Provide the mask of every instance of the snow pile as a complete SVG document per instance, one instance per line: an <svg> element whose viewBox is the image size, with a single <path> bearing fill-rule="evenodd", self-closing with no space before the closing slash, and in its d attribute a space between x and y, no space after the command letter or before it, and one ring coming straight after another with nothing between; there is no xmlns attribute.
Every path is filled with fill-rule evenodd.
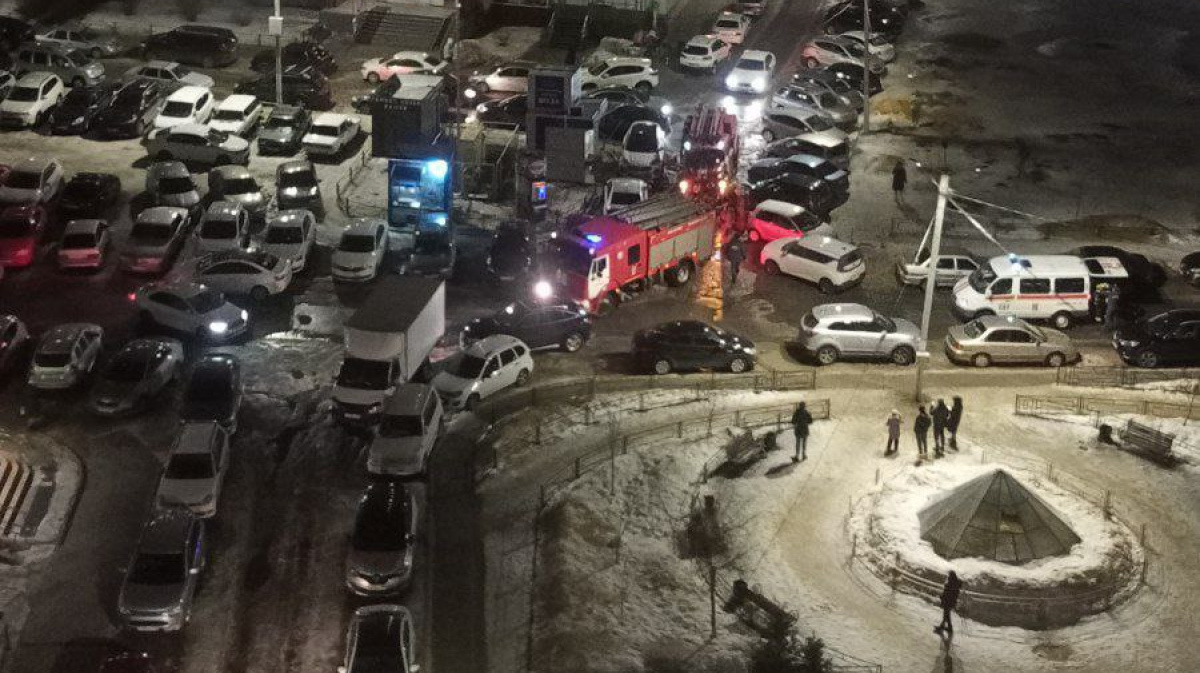
<svg viewBox="0 0 1200 673"><path fill-rule="evenodd" d="M1165 418L1135 414L1109 414L1098 418L1073 414L1056 414L1042 417L1015 417L1014 422L1030 428L1048 421L1057 423L1065 427L1078 438L1080 446L1092 449L1121 450L1117 447L1102 444L1097 440L1099 423L1110 425L1118 434L1130 420L1158 431L1176 436L1171 451L1181 467L1200 472L1200 422L1185 420L1181 418Z"/></svg>

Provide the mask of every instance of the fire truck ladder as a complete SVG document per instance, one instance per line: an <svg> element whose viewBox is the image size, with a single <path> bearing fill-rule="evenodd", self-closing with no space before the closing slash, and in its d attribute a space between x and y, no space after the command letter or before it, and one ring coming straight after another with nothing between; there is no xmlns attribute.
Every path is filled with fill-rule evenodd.
<svg viewBox="0 0 1200 673"><path fill-rule="evenodd" d="M643 230L654 230L695 220L712 209L703 204L684 197L673 191L657 195L639 203L622 208L613 212L611 216Z"/></svg>

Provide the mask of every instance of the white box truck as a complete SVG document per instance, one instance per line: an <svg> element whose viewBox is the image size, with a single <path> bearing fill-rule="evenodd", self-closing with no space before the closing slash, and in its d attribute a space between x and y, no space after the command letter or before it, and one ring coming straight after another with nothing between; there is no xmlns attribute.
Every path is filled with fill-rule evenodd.
<svg viewBox="0 0 1200 673"><path fill-rule="evenodd" d="M332 395L335 406L335 417L341 422L353 425L369 425L378 421L384 400L391 395L397 384L410 381L427 362L429 355L445 329L445 284L440 278L384 276L344 326L345 356L336 380Z"/></svg>

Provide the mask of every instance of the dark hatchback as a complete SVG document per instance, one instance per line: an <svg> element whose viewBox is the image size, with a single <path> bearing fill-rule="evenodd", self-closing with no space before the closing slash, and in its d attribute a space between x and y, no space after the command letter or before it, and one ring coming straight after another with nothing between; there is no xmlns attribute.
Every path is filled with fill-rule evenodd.
<svg viewBox="0 0 1200 673"><path fill-rule="evenodd" d="M298 105L311 110L329 110L335 105L328 79L314 68L310 67L285 66L282 76L282 103L290 105ZM254 80L241 83L235 87L235 93L253 95L265 101L276 101L276 80L274 70Z"/></svg>
<svg viewBox="0 0 1200 673"><path fill-rule="evenodd" d="M1127 251L1114 246L1100 245L1087 245L1071 249L1068 253L1082 258L1111 257L1118 259L1129 275L1130 282L1141 289L1158 288L1165 284L1167 277L1165 268L1161 265L1150 260L1144 255Z"/></svg>
<svg viewBox="0 0 1200 673"><path fill-rule="evenodd" d="M638 331L633 337L633 356L639 368L657 374L665 374L675 371L706 369L721 369L739 373L753 369L756 355L754 344L747 339L700 321L685 320L664 323L653 328Z"/></svg>
<svg viewBox="0 0 1200 673"><path fill-rule="evenodd" d="M761 159L750 166L747 172L747 179L754 184L786 174L794 174L825 180L835 192L849 191L848 173L830 162L819 157L803 154L797 154L784 158L767 158Z"/></svg>
<svg viewBox="0 0 1200 673"><path fill-rule="evenodd" d="M654 121L669 134L670 130L670 121L660 110L642 105L622 105L605 114L600 120L598 126L598 134L601 139L621 141L631 125L637 121Z"/></svg>
<svg viewBox="0 0 1200 673"><path fill-rule="evenodd" d="M525 276L530 272L536 252L536 244L532 238L526 234L521 224L501 224L495 232L487 258L487 269L497 278L503 281L512 281Z"/></svg>
<svg viewBox="0 0 1200 673"><path fill-rule="evenodd" d="M65 185L59 205L59 215L61 220L66 221L81 219L105 219L116 204L121 194L121 183L119 178L114 174L84 172L75 174Z"/></svg>
<svg viewBox="0 0 1200 673"><path fill-rule="evenodd" d="M522 340L533 350L555 348L568 352L576 352L590 339L592 332L591 320L585 308L575 303L533 303L517 302L508 306L489 317L472 320L463 329L460 339L463 346L492 335L501 334L513 336Z"/></svg>
<svg viewBox="0 0 1200 673"><path fill-rule="evenodd" d="M1168 365L1181 366L1200 366L1200 309L1174 309L1120 328L1114 333L1113 340L1114 347L1123 361L1134 366L1150 368Z"/></svg>
<svg viewBox="0 0 1200 673"><path fill-rule="evenodd" d="M232 355L221 353L210 353L201 357L193 368L185 389L180 414L180 420L195 422L215 421L234 432L242 395L242 385L239 359Z"/></svg>
<svg viewBox="0 0 1200 673"><path fill-rule="evenodd" d="M135 80L125 85L115 96L110 106L98 112L93 121L92 130L95 135L111 138L135 138L141 136L150 126L165 102L166 92L159 82L147 80Z"/></svg>
<svg viewBox="0 0 1200 673"><path fill-rule="evenodd" d="M282 47L281 60L284 68L295 66L304 67L310 66L326 76L332 75L337 69L336 59L324 46L316 42L306 41L288 43ZM274 73L276 66L276 54L274 48L260 51L252 57L250 66L253 71L260 73Z"/></svg>
<svg viewBox="0 0 1200 673"><path fill-rule="evenodd" d="M236 35L229 29L199 25L184 25L166 32L152 35L142 43L142 56L148 60L164 60L208 68L227 66L237 61L238 41Z"/></svg>
<svg viewBox="0 0 1200 673"><path fill-rule="evenodd" d="M489 126L497 126L522 130L525 125L527 109L527 97L524 93L498 101L490 101L479 104L476 108L476 117L480 123Z"/></svg>
<svg viewBox="0 0 1200 673"><path fill-rule="evenodd" d="M798 205L826 220L834 209L845 203L848 198L848 192L835 190L829 183L821 179L793 173L786 173L763 181L749 184L747 191L748 200L751 207L756 206L763 201L774 199Z"/></svg>
<svg viewBox="0 0 1200 673"><path fill-rule="evenodd" d="M115 82L109 82L97 86L73 88L51 112L48 125L49 133L57 135L87 134L100 112L109 108L112 104L117 93L123 85Z"/></svg>
<svg viewBox="0 0 1200 673"><path fill-rule="evenodd" d="M304 108L292 105L276 105L272 110L259 132L257 140L259 154L292 155L299 151L303 138L311 125L311 114Z"/></svg>
<svg viewBox="0 0 1200 673"><path fill-rule="evenodd" d="M835 63L825 67L824 70L847 82L857 91L863 91L863 68L858 64L842 62L844 63ZM873 96L883 91L883 86L880 76L871 75L869 85L869 94Z"/></svg>

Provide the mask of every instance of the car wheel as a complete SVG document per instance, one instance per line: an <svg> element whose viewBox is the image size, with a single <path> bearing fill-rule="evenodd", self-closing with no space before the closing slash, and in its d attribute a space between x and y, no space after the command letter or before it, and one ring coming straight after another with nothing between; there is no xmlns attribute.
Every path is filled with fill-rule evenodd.
<svg viewBox="0 0 1200 673"><path fill-rule="evenodd" d="M82 77L78 77L73 78L70 83L72 88L78 88L86 86L86 81Z"/></svg>
<svg viewBox="0 0 1200 673"><path fill-rule="evenodd" d="M634 89L638 94L639 96L643 97L643 100L648 96L653 86L648 82L644 81L636 84Z"/></svg>
<svg viewBox="0 0 1200 673"><path fill-rule="evenodd" d="M103 50L97 47L91 50L90 55L93 60L99 60L103 55Z"/></svg>
<svg viewBox="0 0 1200 673"><path fill-rule="evenodd" d="M531 375L530 371L526 369L522 369L518 374L515 385L518 387L522 387L527 384L529 380Z"/></svg>
<svg viewBox="0 0 1200 673"><path fill-rule="evenodd" d="M905 346L901 346L894 349L891 353L890 359L895 364L901 366L907 366L912 364L915 360L915 352L911 347Z"/></svg>
<svg viewBox="0 0 1200 673"><path fill-rule="evenodd" d="M1157 354L1151 351L1146 350L1138 353L1134 359L1137 366L1145 368L1156 368L1159 364L1159 358Z"/></svg>
<svg viewBox="0 0 1200 673"><path fill-rule="evenodd" d="M818 283L818 289L823 294L831 294L835 292L836 288L830 279L826 278L822 278Z"/></svg>
<svg viewBox="0 0 1200 673"><path fill-rule="evenodd" d="M1051 321L1053 325L1056 329L1063 330L1067 329L1071 327L1072 321L1070 314L1066 312L1059 312L1052 316Z"/></svg>
<svg viewBox="0 0 1200 673"><path fill-rule="evenodd" d="M816 68L820 66L820 62L818 59L811 57L807 57L804 62L806 67L810 69Z"/></svg>
<svg viewBox="0 0 1200 673"><path fill-rule="evenodd" d="M766 129L762 131L762 137L765 142L769 143L775 141L775 134L771 129Z"/></svg>
<svg viewBox="0 0 1200 673"><path fill-rule="evenodd" d="M735 357L730 361L729 366L730 372L737 374L743 373L748 370L749 364L745 358L739 357Z"/></svg>
<svg viewBox="0 0 1200 673"><path fill-rule="evenodd" d="M464 408L469 411L475 411L478 407L481 400L478 394L473 394L469 396L464 404Z"/></svg>
<svg viewBox="0 0 1200 673"><path fill-rule="evenodd" d="M767 275L780 275L781 270L777 262L773 260L768 260L764 266L764 270Z"/></svg>
<svg viewBox="0 0 1200 673"><path fill-rule="evenodd" d="M563 351L571 353L577 352L582 346L584 342L583 336L578 333L571 333L566 336L561 343L561 347Z"/></svg>
<svg viewBox="0 0 1200 673"><path fill-rule="evenodd" d="M690 281L692 274L691 261L685 260L675 267L669 270L666 275L668 284L674 287L682 286L686 284Z"/></svg>
<svg viewBox="0 0 1200 673"><path fill-rule="evenodd" d="M480 82L474 86L479 93L484 94L488 93L490 90L490 86L485 82Z"/></svg>
<svg viewBox="0 0 1200 673"><path fill-rule="evenodd" d="M672 370L672 365L668 359L660 358L654 361L652 369L655 374L660 375L669 374Z"/></svg>
<svg viewBox="0 0 1200 673"><path fill-rule="evenodd" d="M1048 355L1045 362L1047 366L1054 368L1063 367L1066 363L1066 358L1064 354L1057 352L1053 352Z"/></svg>
<svg viewBox="0 0 1200 673"><path fill-rule="evenodd" d="M256 303L260 303L266 300L270 296L267 288L260 286L256 286L250 290L249 297Z"/></svg>
<svg viewBox="0 0 1200 673"><path fill-rule="evenodd" d="M826 345L819 347L815 354L817 362L823 366L834 364L838 360L840 355L836 347L831 345Z"/></svg>
<svg viewBox="0 0 1200 673"><path fill-rule="evenodd" d="M972 364L976 367L985 368L991 365L992 361L990 355L983 353L979 353L972 357Z"/></svg>
<svg viewBox="0 0 1200 673"><path fill-rule="evenodd" d="M757 229L751 229L748 235L749 239L753 242L757 242L761 240L761 236Z"/></svg>
<svg viewBox="0 0 1200 673"><path fill-rule="evenodd" d="M366 78L367 82L373 85L379 84L380 78L378 74L374 72L369 72Z"/></svg>

